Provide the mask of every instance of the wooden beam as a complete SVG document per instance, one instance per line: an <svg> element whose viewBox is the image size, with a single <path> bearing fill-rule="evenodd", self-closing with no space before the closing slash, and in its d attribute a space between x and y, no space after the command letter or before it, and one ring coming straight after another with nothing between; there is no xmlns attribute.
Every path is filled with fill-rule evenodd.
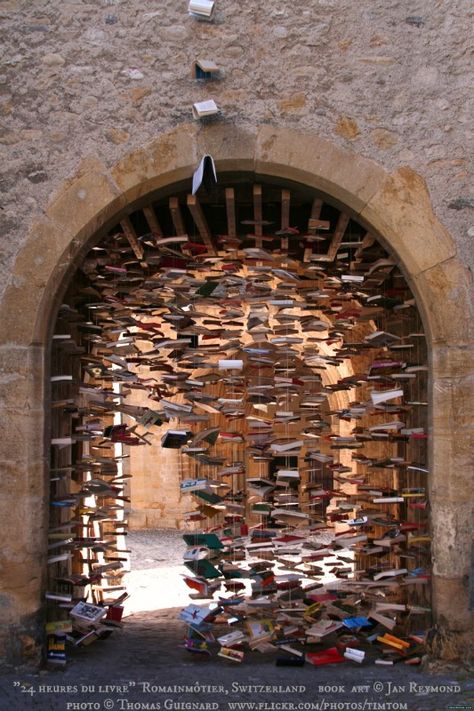
<svg viewBox="0 0 474 711"><path fill-rule="evenodd" d="M187 195L187 204L202 239L208 250L209 254L215 255L216 254L212 239L212 235L200 204L196 195Z"/></svg>
<svg viewBox="0 0 474 711"><path fill-rule="evenodd" d="M354 255L354 260L360 260L363 255L363 251L367 248L373 245L376 239L367 231L362 240L362 244L356 251Z"/></svg>
<svg viewBox="0 0 474 711"><path fill-rule="evenodd" d="M138 238L134 228L129 218L126 217L121 220L120 224L125 235L130 244L135 255L137 259L142 260L144 253L143 247L138 240Z"/></svg>
<svg viewBox="0 0 474 711"><path fill-rule="evenodd" d="M262 226L263 215L262 206L262 189L261 185L254 185L253 188L254 217L254 232L256 240L255 243L257 248L262 248L263 244L262 237L263 233Z"/></svg>
<svg viewBox="0 0 474 711"><path fill-rule="evenodd" d="M319 220L323 204L323 200L318 198L314 198L313 202L307 230L308 234L315 234L316 227L312 225L312 221ZM306 247L304 251L303 262L309 262L311 258L312 252L312 243Z"/></svg>
<svg viewBox="0 0 474 711"><path fill-rule="evenodd" d="M156 235L162 238L163 233L160 225L157 218L154 210L152 206L148 206L143 208L143 212L151 232Z"/></svg>
<svg viewBox="0 0 474 711"><path fill-rule="evenodd" d="M237 235L236 223L235 204L235 194L233 188L225 188L225 194L227 217L227 235L232 238L235 238Z"/></svg>
<svg viewBox="0 0 474 711"><path fill-rule="evenodd" d="M308 228L310 231L310 233L314 233L317 230L330 230L330 221L313 218L310 217L308 224Z"/></svg>
<svg viewBox="0 0 474 711"><path fill-rule="evenodd" d="M287 230L290 225L290 191L285 189L281 190L281 230ZM284 252L288 250L288 237L284 235L281 239L281 248Z"/></svg>
<svg viewBox="0 0 474 711"><path fill-rule="evenodd" d="M173 223L175 230L177 236L181 236L187 233L186 232L178 198L174 197L169 197L169 207Z"/></svg>
<svg viewBox="0 0 474 711"><path fill-rule="evenodd" d="M341 212L331 242L327 255L323 256L322 259L318 258L318 261L334 261L341 242L350 219L349 216Z"/></svg>

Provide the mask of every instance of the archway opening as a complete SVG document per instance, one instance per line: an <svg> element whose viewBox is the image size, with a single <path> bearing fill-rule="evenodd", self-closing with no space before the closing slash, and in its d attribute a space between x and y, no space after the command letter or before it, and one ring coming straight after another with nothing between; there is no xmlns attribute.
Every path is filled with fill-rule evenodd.
<svg viewBox="0 0 474 711"><path fill-rule="evenodd" d="M427 515L427 346L416 303L397 261L346 209L304 185L242 173L224 175L190 196L188 183L175 184L145 199L93 245L72 279L58 314L52 345L51 512L48 570L49 661L64 663L63 645L82 646L106 636L120 623L128 562L128 530L164 528L182 531L187 545L181 585L203 612L201 626L189 618L196 610L190 606L182 617L187 651L238 658L249 650L278 650L288 636L299 654L316 655L329 647L339 652L381 639L368 651L380 661L418 660L424 631L430 627L430 540ZM212 635L208 623L233 624L234 637ZM159 588L150 588L158 607Z"/></svg>

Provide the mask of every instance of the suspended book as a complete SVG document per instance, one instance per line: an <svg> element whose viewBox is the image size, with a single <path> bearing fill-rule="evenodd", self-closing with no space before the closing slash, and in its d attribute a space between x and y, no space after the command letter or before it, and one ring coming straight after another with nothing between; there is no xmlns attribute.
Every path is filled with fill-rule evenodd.
<svg viewBox="0 0 474 711"><path fill-rule="evenodd" d="M207 154L201 159L198 167L193 175L192 186L192 193L194 196L201 186L209 190L217 184L217 175L214 161L211 155ZM211 74L218 70L215 63L202 60L197 60L196 65L203 74Z"/></svg>
<svg viewBox="0 0 474 711"><path fill-rule="evenodd" d="M180 449L188 440L192 434L192 432L188 430L168 430L161 439L161 446L164 448L176 449Z"/></svg>
<svg viewBox="0 0 474 711"><path fill-rule="evenodd" d="M200 119L211 116L219 114L219 108L213 99L194 103L192 109L194 119Z"/></svg>
<svg viewBox="0 0 474 711"><path fill-rule="evenodd" d="M300 474L298 470L277 470L276 476L278 480L289 481L300 481Z"/></svg>
<svg viewBox="0 0 474 711"><path fill-rule="evenodd" d="M364 340L367 343L372 347L392 346L401 340L399 336L383 331L375 331L364 338Z"/></svg>
<svg viewBox="0 0 474 711"><path fill-rule="evenodd" d="M271 447L272 452L279 453L287 452L293 450L300 449L304 444L303 440L294 440L284 443L272 443L270 449Z"/></svg>
<svg viewBox="0 0 474 711"><path fill-rule="evenodd" d="M215 6L215 0L189 0L188 11L191 16L199 20L211 21L214 12Z"/></svg>
<svg viewBox="0 0 474 711"><path fill-rule="evenodd" d="M208 533L192 533L190 534L184 534L183 539L188 546L205 546L210 549L217 550L221 549L224 547L217 535Z"/></svg>
<svg viewBox="0 0 474 711"><path fill-rule="evenodd" d="M221 509L225 509L225 504L222 498L215 494L211 492L203 490L196 490L192 492L197 498L203 500L207 504L213 507L217 507Z"/></svg>
<svg viewBox="0 0 474 711"><path fill-rule="evenodd" d="M180 484L180 489L182 493L188 493L197 491L208 490L210 487L210 483L208 479L185 479Z"/></svg>
<svg viewBox="0 0 474 711"><path fill-rule="evenodd" d="M227 360L223 359L218 361L218 368L221 370L231 370L235 369L240 370L243 368L243 360Z"/></svg>
<svg viewBox="0 0 474 711"><path fill-rule="evenodd" d="M217 578L221 576L221 572L215 567L206 559L202 560L186 561L185 560L184 565L196 575L199 577L203 577L207 579L212 579Z"/></svg>
<svg viewBox="0 0 474 711"><path fill-rule="evenodd" d="M373 404L375 405L395 399L403 397L404 393L403 389L392 389L388 390L375 390L371 392L371 399Z"/></svg>

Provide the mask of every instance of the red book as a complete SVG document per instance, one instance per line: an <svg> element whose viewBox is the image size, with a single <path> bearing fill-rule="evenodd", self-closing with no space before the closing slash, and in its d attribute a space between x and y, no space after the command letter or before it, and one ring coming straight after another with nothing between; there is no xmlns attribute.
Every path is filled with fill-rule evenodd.
<svg viewBox="0 0 474 711"><path fill-rule="evenodd" d="M105 620L110 620L116 622L120 622L122 618L123 612L123 606L116 605L118 606L109 606Z"/></svg>
<svg viewBox="0 0 474 711"><path fill-rule="evenodd" d="M327 649L320 652L311 652L306 654L306 660L312 664L316 666L320 666L335 663L344 662L345 659L340 653L336 647L332 647Z"/></svg>
<svg viewBox="0 0 474 711"><path fill-rule="evenodd" d="M319 603L333 601L338 599L336 595L329 593L314 593L312 594L308 594L306 597L314 602L321 602Z"/></svg>

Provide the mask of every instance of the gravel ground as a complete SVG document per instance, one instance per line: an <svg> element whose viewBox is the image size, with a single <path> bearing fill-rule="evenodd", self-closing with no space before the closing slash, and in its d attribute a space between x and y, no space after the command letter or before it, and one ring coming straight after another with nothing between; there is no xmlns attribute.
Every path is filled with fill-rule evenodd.
<svg viewBox="0 0 474 711"><path fill-rule="evenodd" d="M372 711L461 711L474 710L474 678L469 672L447 667L437 674L399 665L389 669L351 664L318 668L308 665L302 668L275 667L274 658L252 652L240 666L230 661L192 656L181 647L184 627L177 617L180 608L189 601L181 578L183 545L180 533L172 531L147 531L128 534L128 545L132 551L133 572L129 574L128 586L131 596L124 625L109 638L87 648L78 649L65 670L32 672L14 670L0 677L0 711L34 710L67 711L74 709L160 709L166 711L301 711L340 709Z"/></svg>

